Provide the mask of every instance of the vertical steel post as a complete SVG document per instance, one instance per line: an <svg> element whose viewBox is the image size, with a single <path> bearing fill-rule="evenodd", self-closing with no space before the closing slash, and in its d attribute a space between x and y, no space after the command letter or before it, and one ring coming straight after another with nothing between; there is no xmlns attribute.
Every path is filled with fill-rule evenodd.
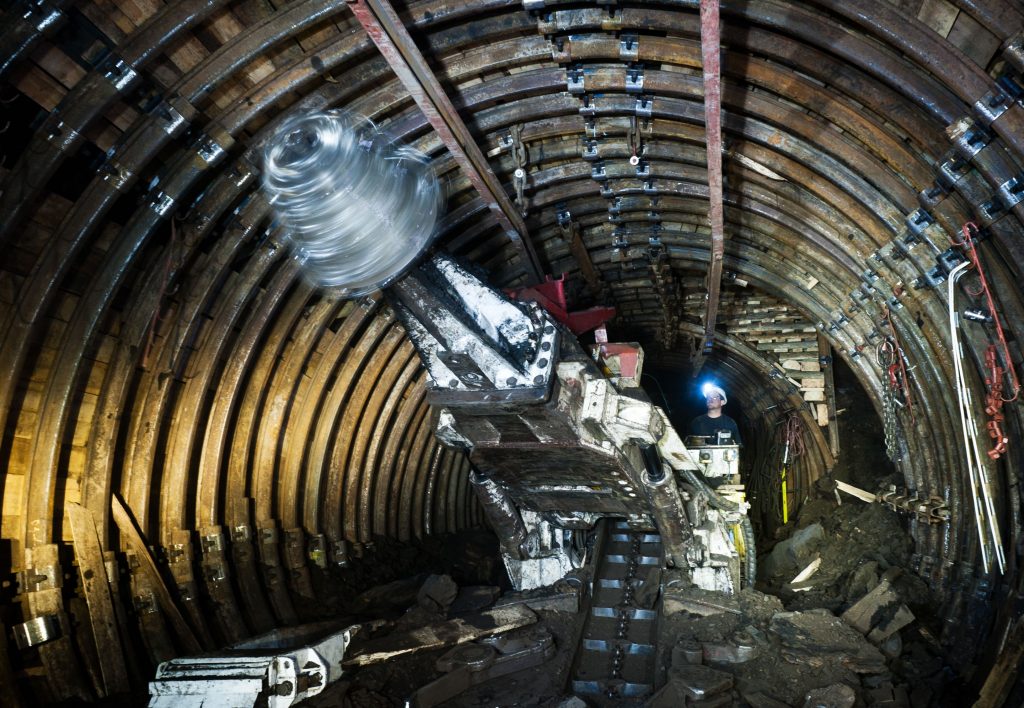
<svg viewBox="0 0 1024 708"><path fill-rule="evenodd" d="M533 284L541 282L543 271L529 238L525 223L494 173L489 164L395 11L387 0L348 0L349 7L399 79L406 88L474 187L478 191L521 256L526 274Z"/></svg>
<svg viewBox="0 0 1024 708"><path fill-rule="evenodd" d="M701 0L700 11L706 134L709 213L712 240L709 266L707 278L708 297L704 325L703 354L710 353L714 342L714 332L719 305L722 264L724 253L724 229L721 114L719 0Z"/></svg>

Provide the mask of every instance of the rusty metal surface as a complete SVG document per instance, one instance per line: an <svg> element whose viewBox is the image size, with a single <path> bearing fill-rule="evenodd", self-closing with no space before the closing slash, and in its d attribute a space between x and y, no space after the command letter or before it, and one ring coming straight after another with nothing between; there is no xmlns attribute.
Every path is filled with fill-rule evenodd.
<svg viewBox="0 0 1024 708"><path fill-rule="evenodd" d="M0 278L0 421L8 436L5 463L26 482L12 525L16 566L23 547L56 540L55 501L81 495L108 542L110 492L123 488L152 539L190 534L192 580L227 603L214 624L217 634L265 629L273 622L256 556L257 520L280 527L277 593L306 593L310 535L323 531L326 508L338 509L337 540L366 541L378 534L404 539L481 522L464 461L435 445L419 372L400 337L351 358L328 305L314 305L309 288L293 281L294 264L267 265L265 206L251 200L258 179L251 161L263 130L293 110L340 105L366 111L431 154L449 184L451 205L440 240L449 249L489 268L498 284L517 281L520 255L365 35L337 3L296 2L267 13L220 47L201 3L171 5L112 47L139 75L88 70L55 116L23 128L33 134L20 161L8 162L5 198L25 231ZM951 523L915 529L923 576L937 588L967 581L976 555L948 420L955 409L945 385L953 372L940 327L945 295L910 285L934 265L934 250L908 229L907 217L923 207L936 221L924 233L940 246L969 217L990 223L994 278L1012 330L1020 338L1019 248L1024 202L1015 202L1009 184L1023 165L1020 107L975 106L996 87L990 76L913 18L884 3L781 3L765 1L721 5L725 270L785 299L824 326L836 356L846 358L873 400L880 400L883 374L862 355L891 297L903 303L893 318L913 362L921 432L906 430L912 459L902 471L909 487L947 491ZM401 17L504 190L513 184L514 158L499 142L516 125L529 152L526 226L543 260L576 280L602 284L627 319L649 334L664 326L666 306L644 261L639 273L613 260L609 204L582 157L588 129L602 135L601 151L622 224L633 234L657 211L673 276L706 272L710 253L696 234L709 179L704 169L697 8L659 1L640 7L550 7L534 15L515 2L450 3L439 0L409 4ZM124 132L98 171L83 176L65 211L47 214L40 200L54 188L43 176L59 173L107 121L119 97L139 108L145 86L147 110L113 125ZM797 405L760 352L727 335L718 365L752 406ZM642 143L654 195L627 168L635 96L627 91L626 69L640 62L654 111ZM146 578L135 573L133 584L148 652L156 658L174 649ZM1002 39L1020 30L1020 8L993 0L958 0L957 5ZM965 117L990 126L988 142L943 177L945 154L964 147L943 135L948 125ZM161 293L169 227L153 207L189 216L177 227L190 246L172 260L169 293ZM816 453L794 473L804 488L831 464L826 441L809 418ZM195 27L210 52L182 70L165 57ZM42 657L52 684L65 692L77 690L68 656L47 648ZM567 68L578 68L597 108L591 124L565 80ZM150 366L138 369L155 311L172 315L157 327ZM568 207L579 236L571 249L556 221L558 204ZM30 614L61 610L58 595L26 597ZM869 301L850 300L869 267L879 276ZM364 327L348 314L337 325L357 338ZM227 545L219 551L204 540L219 525ZM20 52L9 76L31 66L33 53ZM680 341L702 333L683 316ZM264 54L266 75L254 81L249 73ZM170 18L192 12L195 24L178 27ZM620 55L622 34L636 35L636 44ZM841 313L848 321L832 333L826 326ZM1008 495L1006 515L1019 516L1019 504ZM220 149L228 154L222 163L203 160ZM331 440L330 430L345 430L351 440ZM223 558L234 575L218 581ZM156 178L152 197L136 198ZM318 412L330 409L322 432Z"/></svg>
<svg viewBox="0 0 1024 708"><path fill-rule="evenodd" d="M399 18L387 0L352 0L348 5L440 137L474 186L491 208L496 218L522 255L526 272L532 280L539 282L543 271L533 247L525 224L491 169L476 143Z"/></svg>
<svg viewBox="0 0 1024 708"><path fill-rule="evenodd" d="M704 98L704 114L708 193L708 215L711 231L710 261L707 276L707 303L703 321L705 333L701 347L705 355L713 348L720 294L722 270L722 258L724 254L724 230L722 154L721 95L720 60L719 0L701 0L700 6L701 28L701 46Z"/></svg>
<svg viewBox="0 0 1024 708"><path fill-rule="evenodd" d="M128 92L139 83L142 67L177 37L213 13L225 0L185 0L164 8L151 17L119 47L117 54L112 54L83 80L76 85L51 115L49 128L41 133L27 151L18 169L9 173L0 198L0 242L7 243L11 237L11 229L18 225L26 209L34 205L41 187L54 173L65 154L82 141L86 128L123 94Z"/></svg>

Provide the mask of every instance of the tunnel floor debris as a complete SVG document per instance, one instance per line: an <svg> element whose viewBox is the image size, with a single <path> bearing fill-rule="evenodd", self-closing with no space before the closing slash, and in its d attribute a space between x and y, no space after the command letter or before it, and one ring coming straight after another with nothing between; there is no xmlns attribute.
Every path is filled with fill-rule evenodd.
<svg viewBox="0 0 1024 708"><path fill-rule="evenodd" d="M652 597L645 574L638 574L629 603L659 609L654 687L640 695L611 698L572 695L573 679L580 667L573 660L584 626L580 591L591 579L585 575L542 590L517 594L493 581L496 569L486 562L487 539L472 537L446 539L448 557L477 559L483 566L461 560L458 585L451 576L422 574L373 587L338 602L352 615L379 619L363 639L371 647L407 647L419 640L423 646L386 661L366 661L306 705L324 708L359 708L393 706L539 706L549 708L583 708L609 705L665 707L674 706L828 707L832 708L964 705L952 671L947 667L932 619L933 600L926 585L910 570L912 545L896 513L878 505L820 499L806 503L788 535L762 554L758 589L746 589L732 596L687 587L666 570ZM499 633L483 619L494 613L514 613L519 628ZM810 566L815 568L797 583L792 581Z"/></svg>

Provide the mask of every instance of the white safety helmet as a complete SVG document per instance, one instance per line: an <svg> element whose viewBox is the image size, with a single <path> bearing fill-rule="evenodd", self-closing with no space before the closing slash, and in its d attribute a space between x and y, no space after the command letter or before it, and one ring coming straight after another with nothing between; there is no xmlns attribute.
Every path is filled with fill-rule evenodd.
<svg viewBox="0 0 1024 708"><path fill-rule="evenodd" d="M709 382L704 384L702 391L705 398L709 397L711 395L717 395L721 398L723 405L728 403L726 394L723 388L714 384Z"/></svg>

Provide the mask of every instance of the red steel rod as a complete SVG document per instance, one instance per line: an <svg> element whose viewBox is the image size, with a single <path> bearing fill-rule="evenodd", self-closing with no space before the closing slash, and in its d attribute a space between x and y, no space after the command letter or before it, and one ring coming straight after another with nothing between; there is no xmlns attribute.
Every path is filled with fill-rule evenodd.
<svg viewBox="0 0 1024 708"><path fill-rule="evenodd" d="M701 0L700 9L706 134L709 207L709 216L711 231L711 254L707 278L708 295L702 349L705 354L710 352L714 343L714 333L719 305L724 245L723 183L722 164L720 53L719 0Z"/></svg>
<svg viewBox="0 0 1024 708"><path fill-rule="evenodd" d="M535 283L541 283L543 270L530 241L525 223L421 53L388 0L347 0L355 16L451 153L457 163L492 211L495 217L519 252L527 275Z"/></svg>

